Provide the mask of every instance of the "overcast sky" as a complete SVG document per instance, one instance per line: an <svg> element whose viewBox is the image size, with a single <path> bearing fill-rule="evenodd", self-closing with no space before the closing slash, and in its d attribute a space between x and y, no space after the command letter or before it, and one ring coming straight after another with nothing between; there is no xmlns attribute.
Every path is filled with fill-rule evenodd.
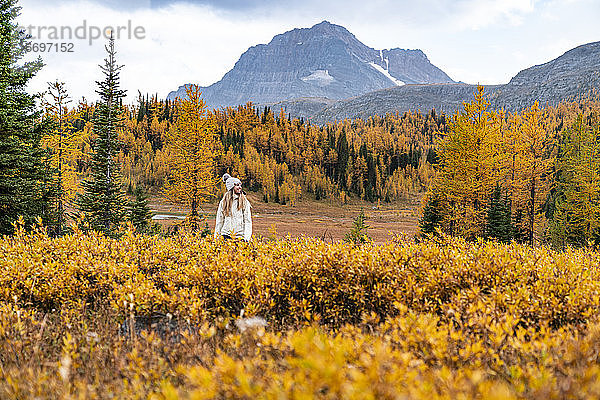
<svg viewBox="0 0 600 400"><path fill-rule="evenodd" d="M268 43L274 35L299 27L309 27L324 20L344 26L365 44L376 49L402 48L423 50L433 64L445 71L452 79L469 83L493 84L506 83L521 70L550 60L579 45L600 40L600 0L379 0L302 0L198 0L185 2L168 0L21 0L22 13L17 21L23 26L32 26L36 42L73 43L73 52L65 53L52 50L41 55L46 65L30 84L32 91L45 90L48 81L60 80L65 82L74 100L84 97L92 100L97 98L95 81L102 78L99 66L105 56L104 39L89 39L98 32L90 29L125 26L116 44L119 63L123 64L122 85L128 92L128 101L134 101L138 91L164 96L187 82L209 85L217 81L229 70L248 47L261 43ZM67 27L74 31L85 24L87 38L83 40L65 37L58 39L49 37L52 27Z"/></svg>

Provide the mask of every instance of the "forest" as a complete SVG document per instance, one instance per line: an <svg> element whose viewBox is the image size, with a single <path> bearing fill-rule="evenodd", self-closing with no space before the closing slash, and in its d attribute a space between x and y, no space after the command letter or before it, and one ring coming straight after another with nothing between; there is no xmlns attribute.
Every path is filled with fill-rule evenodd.
<svg viewBox="0 0 600 400"><path fill-rule="evenodd" d="M313 125L302 119L292 119L281 110L275 111L267 107L260 109L249 103L242 106L206 111L206 117L213 128L217 144L216 176L228 171L240 177L251 190L260 192L265 202L294 203L309 193L317 199L334 198L343 200L344 196L356 196L369 201L394 201L410 194L424 191L431 180L435 161L435 142L446 130L446 117L432 111L427 114L415 112L374 117L367 120L340 121L322 126ZM167 175L166 165L169 154L164 141L178 113L178 103L140 96L137 104L123 107L123 128L118 132L122 146L118 156L126 189L130 192L138 185L151 192L159 192ZM78 175L85 175L88 168L86 155L90 149L90 135L94 109L93 105L80 103L74 111L74 131L81 131L78 160L75 164Z"/></svg>
<svg viewBox="0 0 600 400"><path fill-rule="evenodd" d="M214 140L211 150L215 160L210 167L213 178L227 172L239 177L248 189L261 195L263 201L293 205L305 198L334 201L342 207L351 197L373 202L400 202L411 196L425 196L421 231L431 234L437 228L447 233L471 239L485 237L508 241L514 239L520 242L582 245L600 240L598 205L600 201L598 151L599 101L589 99L576 102L565 102L556 107L545 107L535 104L517 113L490 110L482 88L461 111L449 116L431 111L424 113L418 111L331 123L321 126L266 108L256 108L251 103L233 108L205 110L200 92L195 93L196 108L201 109L205 127ZM183 104L140 95L136 104L121 106L121 126L117 131L120 145L116 156L122 177L122 188L131 196L136 190L164 196L175 151L167 139L175 130ZM76 194L78 183L90 173L95 105L82 102L57 114L60 105L56 102L43 116L55 120L67 133L69 142L62 167L70 198ZM206 186L204 201L214 201L221 187L216 184ZM44 142L51 149L57 139L55 130Z"/></svg>

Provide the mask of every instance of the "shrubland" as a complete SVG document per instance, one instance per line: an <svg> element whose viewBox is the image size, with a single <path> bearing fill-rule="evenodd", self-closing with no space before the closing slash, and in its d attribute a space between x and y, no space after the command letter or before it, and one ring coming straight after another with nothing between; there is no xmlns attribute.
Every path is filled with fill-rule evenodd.
<svg viewBox="0 0 600 400"><path fill-rule="evenodd" d="M398 237L384 245L328 243L315 239L258 240L252 243L225 242L190 234L164 238L125 233L119 240L80 232L52 239L41 230L28 233L19 228L14 236L0 239L0 349L1 361L0 398L525 398L597 398L600 321L597 316L600 303L598 251L587 249L558 250L484 241L471 242L441 235L418 242Z"/></svg>

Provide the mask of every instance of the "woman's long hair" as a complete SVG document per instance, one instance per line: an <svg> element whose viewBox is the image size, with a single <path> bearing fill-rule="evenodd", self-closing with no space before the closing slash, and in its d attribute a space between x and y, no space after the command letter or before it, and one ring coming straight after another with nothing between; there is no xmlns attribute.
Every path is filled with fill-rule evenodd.
<svg viewBox="0 0 600 400"><path fill-rule="evenodd" d="M231 210L233 205L234 197L233 189L226 192L221 200L223 204L223 214L226 216L231 216ZM238 206L238 210L241 211L245 208L247 199L243 192L239 194Z"/></svg>

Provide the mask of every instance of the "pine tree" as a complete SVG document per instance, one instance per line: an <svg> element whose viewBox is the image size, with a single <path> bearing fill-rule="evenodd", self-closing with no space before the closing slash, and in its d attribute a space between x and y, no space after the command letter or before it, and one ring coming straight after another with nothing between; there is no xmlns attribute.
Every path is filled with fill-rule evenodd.
<svg viewBox="0 0 600 400"><path fill-rule="evenodd" d="M437 227L441 227L441 224L444 217L443 206L443 200L441 196L436 192L432 192L428 197L426 204L423 211L423 216L419 223L420 230L424 234L430 234L435 233Z"/></svg>
<svg viewBox="0 0 600 400"><path fill-rule="evenodd" d="M346 136L345 130L342 130L342 132L338 138L337 143L336 149L338 157L336 166L337 168L337 172L336 177L339 183L341 188L345 189L347 185L346 184L346 172L348 167L349 153L349 147L348 142Z"/></svg>
<svg viewBox="0 0 600 400"><path fill-rule="evenodd" d="M27 225L31 225L37 217L42 217L46 224L51 216L49 205L53 195L50 169L47 162L47 153L41 146L40 142L47 125L40 122L40 113L36 111L35 98L26 92L27 83L40 69L43 65L40 58L34 61L18 64L27 52L28 39L23 37L24 32L18 32L15 20L21 11L16 0L8 0L0 2L0 234L9 234L13 232L13 224L19 216L23 217Z"/></svg>
<svg viewBox="0 0 600 400"><path fill-rule="evenodd" d="M512 231L510 205L508 197L502 200L502 197L500 185L497 184L492 194L487 216L486 227L486 238L496 239L502 242L509 242L512 238Z"/></svg>
<svg viewBox="0 0 600 400"><path fill-rule="evenodd" d="M367 233L367 230L370 226L364 223L366 218L363 209L361 209L357 217L354 219L352 229L344 236L344 241L357 245L364 244L371 240L370 239Z"/></svg>
<svg viewBox="0 0 600 400"><path fill-rule="evenodd" d="M94 112L93 129L96 138L93 144L93 151L90 168L90 176L82 182L84 193L78 197L77 204L84 217L84 227L102 232L108 236L116 236L120 226L126 219L126 203L124 194L121 189L120 167L117 158L120 146L117 130L122 127L120 100L124 97L125 92L119 88L119 72L122 66L117 65L115 58L114 39L112 35L106 48L108 55L101 69L105 76L104 81L98 82L100 100Z"/></svg>
<svg viewBox="0 0 600 400"><path fill-rule="evenodd" d="M43 145L51 151L50 164L54 169L57 189L54 205L56 212L56 226L53 230L55 234L60 235L64 232L65 224L65 208L75 197L78 185L77 162L82 153L81 146L84 137L83 130L75 130L75 124L79 118L80 112L76 110L68 110L67 104L71 101L63 83L57 81L49 84L48 94L49 100L44 99L45 112L44 117L50 120L53 124L53 129L42 138Z"/></svg>
<svg viewBox="0 0 600 400"><path fill-rule="evenodd" d="M143 233L148 232L153 214L148 205L148 197L141 187L137 186L134 192L135 196L135 200L131 204L129 210L129 218L137 233Z"/></svg>
<svg viewBox="0 0 600 400"><path fill-rule="evenodd" d="M512 235L514 240L518 243L524 243L528 238L527 230L522 227L523 217L523 210L519 208L514 214L513 223L513 231Z"/></svg>

